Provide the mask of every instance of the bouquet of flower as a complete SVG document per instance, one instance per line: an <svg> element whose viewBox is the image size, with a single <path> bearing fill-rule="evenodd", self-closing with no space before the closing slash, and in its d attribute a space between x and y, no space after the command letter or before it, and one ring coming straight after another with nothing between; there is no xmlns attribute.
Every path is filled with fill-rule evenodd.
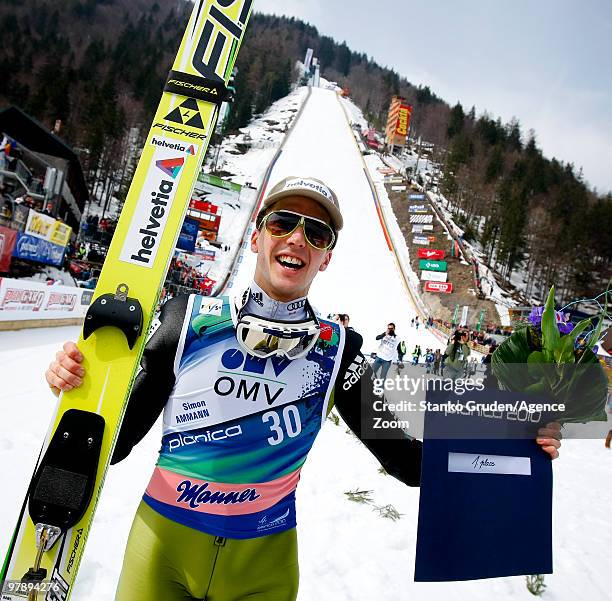
<svg viewBox="0 0 612 601"><path fill-rule="evenodd" d="M564 403L566 410L557 418L561 423L600 421L606 421L605 407L607 392L607 379L593 349L599 338L607 311L607 301L595 327L586 336L586 329L593 328L590 317L574 326L569 320L569 315L554 310L554 286L550 291L544 307L534 307L526 323L519 327L494 353L491 360L493 372L502 388L545 397L559 403Z"/></svg>

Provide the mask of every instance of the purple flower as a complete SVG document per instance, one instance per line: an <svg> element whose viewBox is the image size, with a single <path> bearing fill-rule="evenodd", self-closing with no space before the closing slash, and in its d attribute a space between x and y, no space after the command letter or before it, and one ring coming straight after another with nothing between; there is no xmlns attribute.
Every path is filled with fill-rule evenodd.
<svg viewBox="0 0 612 601"><path fill-rule="evenodd" d="M533 307L528 317L528 321L535 327L540 327L542 319L542 315L545 307Z"/></svg>
<svg viewBox="0 0 612 601"><path fill-rule="evenodd" d="M556 323L560 333L565 335L570 333L573 330L574 326L569 320L569 313L563 313L555 310ZM533 307L528 317L528 320L534 327L541 328L541 324L544 307Z"/></svg>

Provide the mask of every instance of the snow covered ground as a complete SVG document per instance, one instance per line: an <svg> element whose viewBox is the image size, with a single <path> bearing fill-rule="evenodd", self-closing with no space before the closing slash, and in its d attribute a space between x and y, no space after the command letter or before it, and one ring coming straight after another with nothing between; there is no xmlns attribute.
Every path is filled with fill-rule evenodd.
<svg viewBox="0 0 612 601"><path fill-rule="evenodd" d="M320 435L303 470L298 496L301 580L299 601L400 601L475 601L531 599L522 577L443 584L413 583L413 573L419 489L410 489L378 471L378 463L352 435L329 421ZM387 247L353 136L334 92L315 89L273 172L270 185L290 174L311 175L324 180L338 193L346 223L328 270L320 275L312 290L312 300L322 313L349 312L354 329L362 333L366 350L375 350L374 336L392 319L410 349L417 342L423 347L441 345L429 332L409 327L415 310L399 276L393 255ZM554 528L555 575L545 577L548 586L543 598L552 601L603 601L610 598L612 579L608 566L611 528L612 487L609 483L611 452L606 452L601 441L566 441L555 467ZM78 327L0 333L0 464L5 485L0 500L0 541L8 542L55 400L43 382L42 373L64 340L78 338ZM133 515L152 471L161 432L159 423L133 452L128 459L110 469L73 598L79 601L112 600ZM398 522L383 518L369 506L348 501L344 493L354 489L371 490L375 505L393 505L402 516ZM235 286L248 284L254 267L254 255L246 250Z"/></svg>

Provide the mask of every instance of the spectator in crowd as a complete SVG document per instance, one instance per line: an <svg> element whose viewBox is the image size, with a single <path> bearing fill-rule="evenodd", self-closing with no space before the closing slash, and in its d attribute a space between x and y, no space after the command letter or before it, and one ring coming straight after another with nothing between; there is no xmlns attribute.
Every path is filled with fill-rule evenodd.
<svg viewBox="0 0 612 601"><path fill-rule="evenodd" d="M414 350L412 354L412 365L418 365L420 357L422 356L422 352L420 346L421 345L416 345Z"/></svg>
<svg viewBox="0 0 612 601"><path fill-rule="evenodd" d="M434 356L433 349L428 348L427 350L426 348L425 359L426 373L430 374L433 370Z"/></svg>
<svg viewBox="0 0 612 601"><path fill-rule="evenodd" d="M374 378L378 377L385 380L392 361L396 353L397 341L397 336L395 332L395 324L391 321L387 327L386 331L376 337L380 342L379 346L376 352L376 358L372 367Z"/></svg>
<svg viewBox="0 0 612 601"><path fill-rule="evenodd" d="M468 332L462 329L455 330L455 332L445 351L446 359L445 366L448 377L454 380L462 376L464 372L467 361L471 351L467 343L469 338Z"/></svg>
<svg viewBox="0 0 612 601"><path fill-rule="evenodd" d="M441 371L442 353L441 355L440 349L436 349L433 359L433 374L437 375L441 375Z"/></svg>
<svg viewBox="0 0 612 601"><path fill-rule="evenodd" d="M405 341L401 340L398 344L396 348L398 359L398 367L402 368L404 367L403 362L403 358L405 355L407 350L406 346Z"/></svg>
<svg viewBox="0 0 612 601"><path fill-rule="evenodd" d="M470 378L471 377L475 375L477 370L477 365L478 363L476 358L472 357L466 364L466 377Z"/></svg>

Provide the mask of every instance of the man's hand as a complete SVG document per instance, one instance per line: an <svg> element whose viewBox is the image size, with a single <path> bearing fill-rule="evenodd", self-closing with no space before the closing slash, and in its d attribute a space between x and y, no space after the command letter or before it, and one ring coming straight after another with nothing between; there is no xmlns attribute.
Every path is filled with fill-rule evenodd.
<svg viewBox="0 0 612 601"><path fill-rule="evenodd" d="M58 352L55 359L50 365L45 374L46 381L56 396L62 391L66 392L81 385L85 371L80 364L83 360L83 356L74 342L68 341L63 346L63 350Z"/></svg>
<svg viewBox="0 0 612 601"><path fill-rule="evenodd" d="M560 441L562 437L560 430L561 428L561 424L557 422L550 422L545 427L538 430L538 435L536 439L537 444L541 445L542 450L548 453L551 457L551 459L555 459L559 457L558 449L562 446Z"/></svg>

